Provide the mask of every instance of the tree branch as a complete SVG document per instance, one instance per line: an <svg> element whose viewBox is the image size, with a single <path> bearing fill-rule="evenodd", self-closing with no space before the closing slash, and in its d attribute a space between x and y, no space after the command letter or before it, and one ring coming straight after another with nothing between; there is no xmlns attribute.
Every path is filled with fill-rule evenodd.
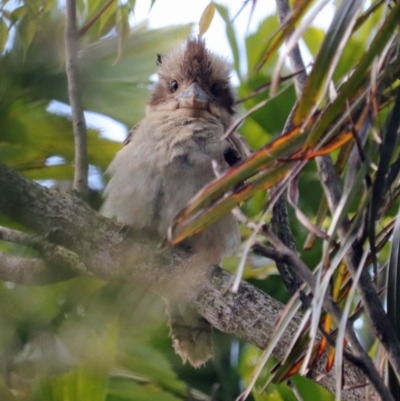
<svg viewBox="0 0 400 401"><path fill-rule="evenodd" d="M22 258L0 252L0 280L25 285L45 285L69 279L73 277L73 275L63 276L58 272L56 273L47 267L45 262L41 259L37 258Z"/></svg>
<svg viewBox="0 0 400 401"><path fill-rule="evenodd" d="M74 133L75 147L75 167L73 188L82 198L86 199L88 195L88 167L87 144L87 131L82 102L81 95L79 77L77 49L78 32L76 25L76 0L66 0L66 7L65 38L66 69L68 84L68 91L70 103L72 110L72 116Z"/></svg>
<svg viewBox="0 0 400 401"><path fill-rule="evenodd" d="M85 267L76 254L61 246L53 244L47 241L41 236L33 235L0 226L0 240L30 247L39 252L41 258L28 258L16 257L3 253L0 254L0 278L4 281L11 281L15 283L29 285L39 285L48 284L69 279L77 275L85 275L88 273ZM53 268L57 265L57 271Z"/></svg>
<svg viewBox="0 0 400 401"><path fill-rule="evenodd" d="M76 254L89 272L99 278L109 281L132 282L140 283L161 295L188 303L217 329L234 335L261 348L265 348L274 332L276 322L284 308L282 304L245 282L241 283L238 293L234 294L228 290L232 281L232 275L218 267L206 266L195 271L188 268L190 260L185 250L178 247L157 252L157 240L141 232L137 234L133 232L128 236L124 232L121 225L96 213L77 197L47 189L0 164L0 212L8 216L43 235L50 241L66 248ZM326 357L322 357L311 373L311 378L333 392L335 388L334 371L325 372ZM273 353L274 357L280 358L284 355L297 329L302 316L297 316L290 324L283 337ZM352 387L366 382L365 376L345 360L344 367L347 386ZM32 266L32 276L37 272L37 283L44 269L42 264L30 259L26 261L19 261L27 271ZM349 390L345 390L342 395L345 400L363 400L366 392L362 387ZM32 283L36 280L24 272L27 278L18 280ZM4 269L0 269L0 275L5 279L12 279L12 275L5 276ZM13 267L8 263L8 272Z"/></svg>

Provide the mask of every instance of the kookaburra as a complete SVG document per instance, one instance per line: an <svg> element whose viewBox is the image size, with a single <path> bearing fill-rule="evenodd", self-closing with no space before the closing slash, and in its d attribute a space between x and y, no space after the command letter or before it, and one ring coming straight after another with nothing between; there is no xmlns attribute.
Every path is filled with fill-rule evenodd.
<svg viewBox="0 0 400 401"><path fill-rule="evenodd" d="M111 177L105 191L104 213L137 230L150 230L157 233L161 241L166 237L168 229L177 214L199 190L215 178L212 161L216 162L220 169L226 169L240 159L231 139L222 140L223 135L232 122L234 98L230 82L230 68L224 59L208 50L202 38L189 38L185 44L175 49L168 56L158 56L158 79L146 110L146 117L131 129L124 146L118 153L108 169ZM167 309L170 316L170 328L175 350L184 361L188 360L196 368L213 356L211 328L207 321L186 306L170 302ZM222 257L231 252L238 244L240 240L238 225L232 214L227 214L199 233L186 240L184 244L194 256L190 268L196 268L196 263L219 264Z"/></svg>

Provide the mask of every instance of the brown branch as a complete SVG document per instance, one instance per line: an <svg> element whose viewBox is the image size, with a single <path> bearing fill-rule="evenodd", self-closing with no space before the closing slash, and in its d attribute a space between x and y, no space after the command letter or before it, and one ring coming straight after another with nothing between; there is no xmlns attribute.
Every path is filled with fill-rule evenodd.
<svg viewBox="0 0 400 401"><path fill-rule="evenodd" d="M9 229L11 228L0 227L0 240L26 246L37 247L41 241L38 236L32 235L17 230Z"/></svg>
<svg viewBox="0 0 400 401"><path fill-rule="evenodd" d="M0 164L0 212L43 235L50 241L66 248L77 255L90 273L99 278L109 281L134 282L150 288L161 295L187 302L215 327L224 332L232 334L261 348L265 348L274 333L276 322L283 310L283 305L248 283L242 281L238 293L233 294L228 290L232 282L232 275L218 267L207 266L194 272L187 268L188 256L185 250L177 248L169 249L163 252L155 252L158 242L142 232L126 237L120 225L99 215L77 197L47 189ZM311 378L332 392L335 388L334 372L325 372L326 356L319 360L317 366L311 371ZM290 324L273 354L277 358L283 357L297 329L302 316L297 316ZM347 386L358 386L366 380L361 371L345 361L344 366ZM365 399L365 391L362 387L343 391L342 396L344 400L352 401ZM29 261L34 268L32 277L37 270L39 279L43 268L41 263ZM55 270L55 275L60 279L62 273ZM35 278L27 277L26 281L33 283ZM28 262L23 261L25 270L29 268ZM4 280L12 277L3 275Z"/></svg>
<svg viewBox="0 0 400 401"><path fill-rule="evenodd" d="M230 333L265 350L275 332L275 326L283 310L283 305L276 301L247 282L242 282L237 293L227 291L232 283L232 275L216 266L208 280L196 291L192 291L187 296L191 306L201 314L215 327L223 332ZM317 365L310 372L309 378L315 380L330 391L335 393L335 384L334 369L327 373L326 368L327 359L325 354L317 361ZM286 352L290 345L301 319L301 315L297 315L289 325L273 352L273 356L279 359L285 357ZM359 385L365 383L365 377L360 370L345 360L343 366L347 385L353 383ZM360 401L365 399L365 389L359 388L355 390L342 390L342 399Z"/></svg>
<svg viewBox="0 0 400 401"><path fill-rule="evenodd" d="M25 285L46 285L61 281L67 280L75 276L70 273L61 274L60 271L56 272L52 269L49 269L45 262L39 258L27 258L17 257L1 252L0 253L0 280Z"/></svg>
<svg viewBox="0 0 400 401"><path fill-rule="evenodd" d="M66 0L65 40L66 69L68 84L68 91L70 103L72 110L72 117L74 133L75 147L75 167L73 188L82 198L86 199L88 195L88 167L87 144L87 131L82 102L81 95L79 77L77 49L78 33L76 25L76 0Z"/></svg>
<svg viewBox="0 0 400 401"><path fill-rule="evenodd" d="M239 104L244 102L266 91L270 88L271 84L271 82L266 82L268 83L259 86L255 89L249 94L240 98L235 101L235 104ZM305 72L305 68L303 69L285 76L281 76L279 79L279 83L286 82L284 81L290 80L297 75L301 73Z"/></svg>
<svg viewBox="0 0 400 401"><path fill-rule="evenodd" d="M33 235L0 226L0 240L30 247L39 252L40 258L18 258L5 254L1 255L2 263L0 270L0 276L3 280L28 285L46 284L65 280L73 277L77 275L87 275L88 273L84 265L75 253L61 246L50 243L44 238L37 235ZM27 266L32 265L32 270L37 272L35 275L28 271ZM32 282L28 281L32 278Z"/></svg>

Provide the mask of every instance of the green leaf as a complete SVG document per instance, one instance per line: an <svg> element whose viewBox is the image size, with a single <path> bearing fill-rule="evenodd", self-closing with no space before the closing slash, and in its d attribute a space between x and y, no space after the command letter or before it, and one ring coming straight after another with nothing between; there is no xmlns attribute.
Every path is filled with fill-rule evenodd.
<svg viewBox="0 0 400 401"><path fill-rule="evenodd" d="M0 135L0 141L2 145L0 149L0 160L15 169L34 179L67 179L71 178L74 153L72 126L69 119L51 114L46 111L46 105L42 103L31 104L20 101L13 108L12 116L2 116L2 125L3 129ZM88 149L89 163L97 166L105 170L115 154L120 149L120 145L113 141L100 137L99 132L88 129ZM46 166L46 160L52 156L59 156L63 158L65 164L53 166Z"/></svg>
<svg viewBox="0 0 400 401"><path fill-rule="evenodd" d="M99 9L99 5L102 3L105 3L100 0L92 0L87 2L88 6L88 13L87 11L88 16L87 20L89 20L94 16L95 12Z"/></svg>
<svg viewBox="0 0 400 401"><path fill-rule="evenodd" d="M220 15L224 21L226 25L226 33L231 49L233 55L234 63L234 67L239 79L241 79L240 62L240 56L239 49L237 41L236 34L229 15L228 9L220 4L214 3L217 10Z"/></svg>
<svg viewBox="0 0 400 401"><path fill-rule="evenodd" d="M252 114L252 118L267 132L271 133L275 137L281 134L288 116L291 111L296 100L296 96L293 84L285 88L283 86L281 92L271 99L268 91L249 100L244 103L246 109L249 110L261 101L265 99L270 99L266 105L262 109L258 110ZM261 84L265 81L265 77L261 75L256 76L247 80L247 83L242 85L239 89L241 94L245 96L250 93ZM265 116L274 116L274 118L265 118Z"/></svg>
<svg viewBox="0 0 400 401"><path fill-rule="evenodd" d="M5 9L1 10L1 12L4 18L5 18L10 21L11 21L11 12L7 10L3 10Z"/></svg>
<svg viewBox="0 0 400 401"><path fill-rule="evenodd" d="M120 351L118 358L119 365L124 367L127 371L140 376L154 383L158 386L166 389L180 395L185 395L186 391L184 383L178 377L172 368L170 363L164 354L142 340L136 335L133 340L125 337L121 342ZM131 335L135 336L134 331Z"/></svg>
<svg viewBox="0 0 400 401"><path fill-rule="evenodd" d="M42 13L46 13L52 10L56 3L56 0L45 0L41 6L40 10Z"/></svg>
<svg viewBox="0 0 400 401"><path fill-rule="evenodd" d="M303 38L308 48L308 49L313 56L316 56L320 48L323 41L325 35L325 31L323 29L314 27L309 27L306 31L303 36Z"/></svg>
<svg viewBox="0 0 400 401"><path fill-rule="evenodd" d="M364 80L366 72L375 58L384 48L388 40L392 35L400 15L400 3L396 3L376 35L369 48L358 64L355 70L346 82L342 86L338 92L336 99L326 109L308 138L308 143L311 144L316 143L322 136L325 131L336 117L347 104L348 98L352 96L359 88L359 86Z"/></svg>
<svg viewBox="0 0 400 401"><path fill-rule="evenodd" d="M229 212L232 208L252 195L258 190L272 186L287 175L293 165L293 162L280 162L273 165L278 159L286 159L293 153L299 150L306 138L306 134L297 127L269 143L242 162L223 173L220 177L204 187L176 217L173 222L171 239L177 243L185 237L193 234L221 216ZM233 190L228 196L223 196L228 190ZM240 183L240 187L236 191L234 187ZM244 186L242 182L249 179ZM257 172L261 173L253 178Z"/></svg>
<svg viewBox="0 0 400 401"><path fill-rule="evenodd" d="M108 390L107 401L151 401L155 400L160 401L182 401L183 397L178 397L161 389L160 387L153 384L139 384L131 380L121 378L118 380L114 379L110 382Z"/></svg>
<svg viewBox="0 0 400 401"><path fill-rule="evenodd" d="M26 56L27 51L29 48L33 40L36 30L36 26L32 19L27 15L25 15L22 19L18 26L18 34L24 49L24 53Z"/></svg>
<svg viewBox="0 0 400 401"><path fill-rule="evenodd" d="M213 2L212 2L207 5L202 14L199 23L199 33L202 37L209 28L213 19L215 12L215 6Z"/></svg>
<svg viewBox="0 0 400 401"><path fill-rule="evenodd" d="M371 28L378 23L381 17L382 17L382 13L385 7L380 8L385 4L385 0L377 0L358 18L354 28L356 30L361 26L363 26L363 29L368 29L371 34L372 29Z"/></svg>
<svg viewBox="0 0 400 401"><path fill-rule="evenodd" d="M250 116L245 120L239 129L240 134L245 138L249 145L251 149L258 149L264 146L271 139L271 135L266 131Z"/></svg>
<svg viewBox="0 0 400 401"><path fill-rule="evenodd" d="M114 65L118 62L122 55L124 45L129 36L130 32L129 17L129 10L124 6L118 8L116 15L116 24L118 36L118 53Z"/></svg>
<svg viewBox="0 0 400 401"><path fill-rule="evenodd" d="M301 124L315 109L325 93L327 85L334 71L334 68L342 51L341 44L348 38L344 33L350 34L350 28L354 25L357 12L362 4L362 0L350 0L342 2L337 11L325 36L324 40L314 64L312 71L307 80L297 108L296 109L293 120L296 125Z"/></svg>
<svg viewBox="0 0 400 401"><path fill-rule="evenodd" d="M115 0L109 5L111 6L107 7L100 17L99 22L99 33L103 33L103 29L105 26L108 21L109 23L109 21L116 11L117 10L118 2L119 1Z"/></svg>
<svg viewBox="0 0 400 401"><path fill-rule="evenodd" d="M246 38L246 49L247 55L248 65L247 69L249 73L254 71L258 65L263 56L264 49L260 44L265 42L265 39L269 37L275 33L279 28L279 23L276 15L267 17L264 21L263 20L257 30ZM267 63L265 63L260 71L268 74L272 72L277 60L277 54L274 54Z"/></svg>
<svg viewBox="0 0 400 401"><path fill-rule="evenodd" d="M11 12L11 20L12 24L15 24L17 22L25 15L26 11L26 7L25 6L21 6L16 8Z"/></svg>
<svg viewBox="0 0 400 401"><path fill-rule="evenodd" d="M8 27L4 20L5 19L0 18L0 53L3 51L4 47L7 42L8 38Z"/></svg>
<svg viewBox="0 0 400 401"><path fill-rule="evenodd" d="M218 180L211 183L196 195L182 211L178 213L173 222L169 239L173 245L177 244L187 238L197 233L231 211L234 207L253 196L256 192L262 189L269 189L281 182L289 173L294 163L280 163L276 167L268 169L263 173L259 174L254 180L244 185L236 192L220 198L212 203L204 202L217 193L222 192L222 188L226 185L226 179L230 177L234 180L240 175L234 166L228 173L223 176L224 180Z"/></svg>
<svg viewBox="0 0 400 401"><path fill-rule="evenodd" d="M269 41L267 49L263 53L263 57L261 61L261 64L267 61L272 55L277 53L278 49L281 47L284 42L290 35L293 30L296 23L304 14L311 5L312 1L308 0L304 0L296 3L290 13L290 18L286 21L284 25L280 27L278 31L272 35L272 37Z"/></svg>
<svg viewBox="0 0 400 401"><path fill-rule="evenodd" d="M366 40L360 40L357 36L359 35L353 35L347 42L340 59L333 75L333 80L336 82L340 82L340 79L343 79L347 74L351 73L352 69L354 68L365 53L367 44L367 37L363 38Z"/></svg>
<svg viewBox="0 0 400 401"><path fill-rule="evenodd" d="M36 390L36 400L50 400L54 401L79 400L103 401L106 399L108 374L114 362L118 329L116 324L112 322L107 325L103 334L92 334L79 367L65 374L50 377L40 380Z"/></svg>
<svg viewBox="0 0 400 401"><path fill-rule="evenodd" d="M105 390L106 378L93 374L90 370L83 368L78 368L71 372L59 376L55 376L45 381L45 380L37 387L35 401L43 400L60 401L64 401L70 399L75 400L105 401Z"/></svg>

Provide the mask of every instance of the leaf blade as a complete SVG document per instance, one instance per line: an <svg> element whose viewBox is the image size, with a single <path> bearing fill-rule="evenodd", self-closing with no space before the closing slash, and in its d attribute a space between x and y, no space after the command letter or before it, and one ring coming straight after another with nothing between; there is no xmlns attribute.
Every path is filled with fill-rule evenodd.
<svg viewBox="0 0 400 401"><path fill-rule="evenodd" d="M199 32L200 36L203 36L209 28L214 17L215 13L215 6L213 2L212 2L207 5L202 14L199 23Z"/></svg>

